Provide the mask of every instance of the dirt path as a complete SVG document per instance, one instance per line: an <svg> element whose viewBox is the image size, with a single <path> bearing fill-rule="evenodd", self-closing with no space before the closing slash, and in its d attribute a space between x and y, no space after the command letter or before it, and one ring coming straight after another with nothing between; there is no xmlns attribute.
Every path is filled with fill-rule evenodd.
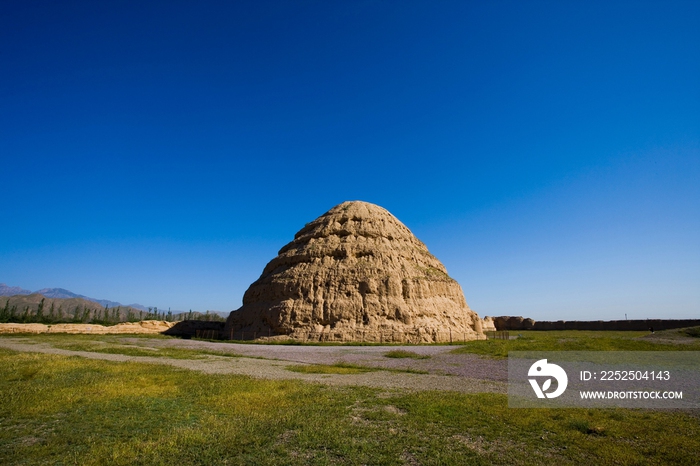
<svg viewBox="0 0 700 466"><path fill-rule="evenodd" d="M225 344L198 341L127 338L119 339L125 343L146 347L172 347L230 352L242 356L232 357L207 355L206 359L178 359L163 357L133 356L85 351L75 351L57 348L43 342L34 342L31 338L3 337L0 341L0 347L16 351L64 355L119 362L127 361L154 364L163 364L178 368L213 374L236 374L267 379L294 379L337 386L344 385L365 386L389 389L416 390L446 390L470 393L487 392L505 393L506 388L503 376L504 362L482 359L472 355L450 355L448 347L406 347L405 349L430 356L430 359L409 360L385 358L382 354L401 347L338 347ZM430 370L431 374L418 374L380 370L357 374L306 374L289 371L284 367L294 364L332 364L336 362L345 362L386 369L403 369Z"/></svg>
<svg viewBox="0 0 700 466"><path fill-rule="evenodd" d="M128 338L118 338L122 343L160 348L169 347L196 350L207 350L225 352L250 357L281 360L292 363L313 364L332 364L340 362L386 369L391 369L424 371L434 375L451 375L474 379L507 382L507 361L488 359L470 354L450 354L454 347L446 346L307 346L221 343L196 340ZM425 359L398 358L389 358L384 355L393 350L405 350L425 357Z"/></svg>

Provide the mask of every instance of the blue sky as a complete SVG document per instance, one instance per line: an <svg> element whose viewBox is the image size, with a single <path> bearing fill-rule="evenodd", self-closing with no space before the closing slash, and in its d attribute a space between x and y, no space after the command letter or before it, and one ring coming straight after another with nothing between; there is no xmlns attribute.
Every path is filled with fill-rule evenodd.
<svg viewBox="0 0 700 466"><path fill-rule="evenodd" d="M700 318L700 84L700 3L669 1L502 2L496 1L382 2L370 1L112 2L20 0L0 3L0 282L31 289L61 287L93 297L180 310L230 310L239 308L244 290L302 226L342 201L359 199L384 206L411 229L445 265L464 290L469 305L481 315L523 315L538 319Z"/></svg>

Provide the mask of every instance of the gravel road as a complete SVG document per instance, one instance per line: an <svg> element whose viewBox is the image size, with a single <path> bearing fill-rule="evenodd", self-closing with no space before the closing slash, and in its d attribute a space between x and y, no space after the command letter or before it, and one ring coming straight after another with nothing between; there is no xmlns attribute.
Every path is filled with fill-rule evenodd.
<svg viewBox="0 0 700 466"><path fill-rule="evenodd" d="M189 340L136 338L122 337L118 339L119 343L157 349L167 347L197 350L211 350L238 355L234 358L208 355L206 359L176 359L164 357L131 356L85 351L75 351L56 348L45 342L38 342L29 337L1 337L0 347L16 351L45 353L121 362L126 361L168 365L179 368L207 373L228 374L237 374L266 379L295 379L331 385L344 385L367 386L388 389L415 390L445 390L471 393L486 392L506 393L507 361L487 359L471 354L450 354L451 346L305 346L234 344ZM427 371L428 375L381 370L357 374L306 374L289 371L286 366L297 364L332 364L341 362L373 367L380 369L390 369ZM384 357L384 353L400 349L430 357L426 359L396 359Z"/></svg>

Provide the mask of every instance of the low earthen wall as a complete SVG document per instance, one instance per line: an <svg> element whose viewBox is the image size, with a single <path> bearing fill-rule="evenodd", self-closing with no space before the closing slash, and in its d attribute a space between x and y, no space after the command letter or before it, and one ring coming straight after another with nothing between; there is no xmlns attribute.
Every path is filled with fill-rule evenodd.
<svg viewBox="0 0 700 466"><path fill-rule="evenodd" d="M195 337L218 339L223 337L224 322L191 320L186 320L175 323L175 325L162 334L175 336L187 339Z"/></svg>
<svg viewBox="0 0 700 466"><path fill-rule="evenodd" d="M105 326L97 324L75 324L71 323L59 324L17 323L0 323L0 334L13 333L32 333L36 334L47 333L90 334L149 334L166 333L174 323L163 321L151 321L125 322L110 326Z"/></svg>
<svg viewBox="0 0 700 466"><path fill-rule="evenodd" d="M516 319L499 317L494 319L494 323L498 331L509 330L605 330L628 331L649 331L652 327L655 331L689 327L700 326L700 319L680 319L676 320L666 319L626 320L600 321L533 321L530 319Z"/></svg>

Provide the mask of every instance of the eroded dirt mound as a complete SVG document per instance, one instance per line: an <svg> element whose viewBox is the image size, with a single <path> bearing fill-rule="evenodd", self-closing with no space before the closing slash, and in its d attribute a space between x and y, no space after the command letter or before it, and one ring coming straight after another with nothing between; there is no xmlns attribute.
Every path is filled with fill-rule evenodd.
<svg viewBox="0 0 700 466"><path fill-rule="evenodd" d="M255 332L259 335L287 335L292 338L333 340L398 341L430 342L435 341L449 341L451 334L462 339L484 338L479 317L468 307L460 285L448 275L445 268L411 232L408 228L386 210L370 203L355 201L340 204L302 228L265 268L261 276L245 293L242 307L229 315L224 333Z"/></svg>
<svg viewBox="0 0 700 466"><path fill-rule="evenodd" d="M136 322L121 323L113 326L105 326L94 324L55 324L51 325L37 324L5 323L0 325L0 333L59 333L82 334L151 334L164 332L174 325L174 322L158 321L142 321Z"/></svg>

